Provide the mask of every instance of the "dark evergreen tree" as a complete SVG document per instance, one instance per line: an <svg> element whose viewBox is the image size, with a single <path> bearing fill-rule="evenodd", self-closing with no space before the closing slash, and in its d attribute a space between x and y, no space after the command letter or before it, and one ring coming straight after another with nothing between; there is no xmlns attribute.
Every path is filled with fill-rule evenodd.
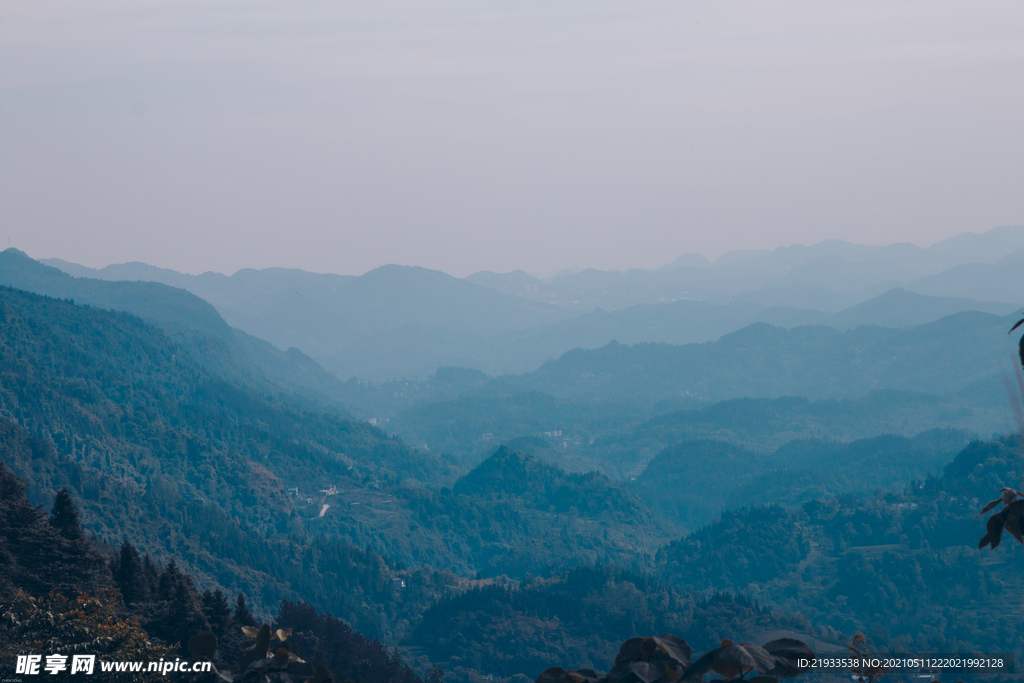
<svg viewBox="0 0 1024 683"><path fill-rule="evenodd" d="M42 513L31 505L25 495L25 485L0 462L0 596L7 597L18 587L36 596L46 591L45 570L47 562L38 562L38 570L28 558L32 556L48 559L49 537L53 532L41 523Z"/></svg>
<svg viewBox="0 0 1024 683"><path fill-rule="evenodd" d="M57 496L49 523L41 509L31 505L26 496L24 484L0 463L0 572L7 580L0 579L0 590L8 593L15 587L39 597L55 590L69 597L80 591L95 594L112 585L108 565L84 535L79 524L75 504L65 489ZM7 450L29 444L32 439L15 425L0 420L0 438Z"/></svg>
<svg viewBox="0 0 1024 683"><path fill-rule="evenodd" d="M211 631L222 641L225 632L232 622L232 614L231 609L223 593L219 588L214 591L207 589L202 595L203 611L210 625Z"/></svg>
<svg viewBox="0 0 1024 683"><path fill-rule="evenodd" d="M159 577L156 596L157 600L164 602L170 601L174 598L180 584L185 578L183 574L178 569L176 560L172 558Z"/></svg>
<svg viewBox="0 0 1024 683"><path fill-rule="evenodd" d="M144 626L154 634L169 643L177 643L184 652L191 637L200 632L210 630L210 625L204 614L203 601L191 578L179 570L176 563L172 558L160 577L157 593L158 605L155 618Z"/></svg>
<svg viewBox="0 0 1024 683"><path fill-rule="evenodd" d="M62 488L56 495L50 519L50 524L65 538L74 543L82 543L85 539L84 533L81 527L77 506L66 488Z"/></svg>
<svg viewBox="0 0 1024 683"><path fill-rule="evenodd" d="M156 592L159 582L160 570L157 564L152 559L148 552L143 558L142 564L143 570L143 575L147 591L151 599Z"/></svg>
<svg viewBox="0 0 1024 683"><path fill-rule="evenodd" d="M246 602L245 594L240 592L237 597L234 618L239 626L255 626L256 622L248 608Z"/></svg>
<svg viewBox="0 0 1024 683"><path fill-rule="evenodd" d="M125 603L130 605L150 601L150 586L145 574L145 570L137 550L133 544L125 540L113 568L113 575Z"/></svg>

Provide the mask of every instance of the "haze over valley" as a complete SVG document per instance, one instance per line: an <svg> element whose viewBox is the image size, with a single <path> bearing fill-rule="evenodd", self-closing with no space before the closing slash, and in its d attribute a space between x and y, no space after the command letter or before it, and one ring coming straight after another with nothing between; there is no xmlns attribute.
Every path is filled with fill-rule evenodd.
<svg viewBox="0 0 1024 683"><path fill-rule="evenodd" d="M470 367L492 375L528 372L574 348L596 348L614 340L624 344L651 342L681 344L711 341L759 321L786 328L819 324L846 330L865 324L899 328L931 322L951 313L971 310L1007 316L1018 306L1007 294L1024 286L1024 228L1004 227L981 234L965 233L923 249L905 243L876 248L834 240L767 251L734 251L711 262L697 254L686 254L657 270L599 271L591 269L540 280L518 270L504 274L479 272L462 279L417 267L382 266L357 277L317 274L285 269L241 270L229 276L212 272L194 276L131 262L93 270L57 259L41 260L74 276L115 281L153 281L189 291L212 304L228 324L284 349L297 347L343 380L353 376L365 380L425 379L440 366Z"/></svg>

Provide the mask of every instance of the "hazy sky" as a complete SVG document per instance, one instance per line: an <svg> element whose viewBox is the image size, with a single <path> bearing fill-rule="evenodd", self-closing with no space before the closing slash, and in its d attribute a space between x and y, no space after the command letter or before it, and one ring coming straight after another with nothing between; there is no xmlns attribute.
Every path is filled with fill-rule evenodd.
<svg viewBox="0 0 1024 683"><path fill-rule="evenodd" d="M134 259L189 272L275 266L354 274L391 262L437 268L453 274L520 268L542 276L563 268L656 267L689 250L713 257L731 249L772 247L836 237L869 244L909 241L924 245L961 232L1024 223L1024 2L826 0L750 2L552 0L396 2L216 0L6 0L0 4L0 238L36 257L58 257L96 267Z"/></svg>

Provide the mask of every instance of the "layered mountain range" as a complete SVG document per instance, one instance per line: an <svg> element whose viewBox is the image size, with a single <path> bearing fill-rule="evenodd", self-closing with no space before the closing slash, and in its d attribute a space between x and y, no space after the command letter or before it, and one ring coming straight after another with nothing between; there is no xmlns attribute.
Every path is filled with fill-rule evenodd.
<svg viewBox="0 0 1024 683"><path fill-rule="evenodd" d="M1015 230L1006 229L932 248L863 248L833 243L766 253L736 253L709 265L690 255L660 272L567 274L540 284L596 282L595 297L615 278L654 278L742 269L759 288L729 300L643 301L601 310L547 296L521 275L456 277L392 265L354 279L278 270L187 276L140 266L126 279L71 274L9 249L0 255L0 460L25 485L32 505L73 498L98 554L128 542L166 568L180 566L201 589L246 594L257 617L268 617L280 606L302 601L401 652L422 674L438 663L459 683L493 680L523 683L553 663L609 669L618 643L635 635L672 632L705 649L731 637L752 642L791 636L839 650L855 631L867 632L879 651L976 651L991 644L1019 654L1019 550L1008 541L990 556L977 554L979 500L1021 480L1017 440L991 437L1015 429L1012 402L1015 304L914 291L923 281L975 271L1013 276ZM881 291L829 289L850 297L839 309L768 305L751 297L808 291L807 274L838 259L871 273ZM24 568L41 559L14 552L19 530L9 523L0 533L0 561L20 570L1 590L36 590ZM773 290L751 274L770 267L790 274ZM907 253L904 281L878 264ZM529 292L500 291L502 278L530 285ZM518 374L495 374L501 362L526 368ZM361 369L344 382L343 363Z"/></svg>
<svg viewBox="0 0 1024 683"><path fill-rule="evenodd" d="M424 379L441 366L464 366L495 374L527 372L575 347L599 347L614 339L622 343L659 342L678 344L709 341L758 321L788 327L818 323L843 329L865 324L899 327L929 322L952 313L971 310L1007 315L1019 306L1009 299L1024 286L1024 227L1002 227L980 234L966 233L923 249L910 244L866 246L835 240L763 251L733 251L711 262L696 254L685 255L657 270L567 272L542 281L519 270L504 274L480 272L461 279L423 268L387 265L360 276L323 275L288 269L242 270L230 276L217 273L190 275L135 262L94 269L52 258L43 262L75 276L114 281L152 281L190 291L211 304L230 325L282 348L299 348L342 379L352 376L365 380Z"/></svg>

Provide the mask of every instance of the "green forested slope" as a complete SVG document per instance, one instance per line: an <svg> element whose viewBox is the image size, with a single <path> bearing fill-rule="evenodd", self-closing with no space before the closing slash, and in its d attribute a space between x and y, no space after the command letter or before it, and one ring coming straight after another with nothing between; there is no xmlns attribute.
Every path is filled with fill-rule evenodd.
<svg viewBox="0 0 1024 683"><path fill-rule="evenodd" d="M447 467L431 455L412 451L372 427L276 401L208 374L166 334L128 314L101 311L14 290L1 290L0 299L0 417L17 424L43 444L35 449L5 450L1 459L28 482L31 496L45 500L62 486L71 489L81 501L86 527L114 544L126 537L158 558L174 557L203 581L246 592L261 606L273 605L283 597L317 599L323 606L373 634L389 632L391 616L401 611L390 585L391 568L382 559L316 527L319 520L300 509L287 487L314 490L334 481L360 487L372 482L393 483L407 479L435 480L446 476Z"/></svg>
<svg viewBox="0 0 1024 683"><path fill-rule="evenodd" d="M16 249L0 251L0 285L6 286L105 309L129 312L157 326L173 338L177 344L190 351L194 361L213 375L266 392L306 397L316 401L329 403L335 412L346 412L342 404L343 384L298 349L292 348L285 352L264 341L229 326L213 306L188 291L156 282L138 281L110 281L74 277L36 261Z"/></svg>
<svg viewBox="0 0 1024 683"><path fill-rule="evenodd" d="M530 573L542 573L553 567L603 563L643 570L651 569L657 548L676 534L675 527L652 514L644 503L601 474L568 474L529 455L502 447L475 469L458 480L453 487L432 488L409 484L348 491L336 509L332 507L323 520L350 538L367 540L387 555L406 564L426 564L470 576L494 576L502 574L518 578Z"/></svg>
<svg viewBox="0 0 1024 683"><path fill-rule="evenodd" d="M768 503L796 506L810 499L847 494L869 494L879 489L890 490L939 472L975 436L967 432L946 429L924 432L913 437L886 435L843 443L816 439L794 440L769 453L752 451L730 442L711 440L687 441L665 448L628 487L653 509L676 523L692 529L709 522L723 510Z"/></svg>
<svg viewBox="0 0 1024 683"><path fill-rule="evenodd" d="M452 569L467 575L507 573L517 575L582 562L612 562L637 568L650 567L658 544L671 537L641 505L604 477L568 475L549 467L525 483L536 488L501 497L464 482L452 490L439 485L454 481L457 473L436 456L409 448L372 427L268 397L211 375L168 335L130 315L99 310L13 290L1 290L0 303L0 415L34 435L41 445L36 451L3 453L9 467L28 481L33 497L43 500L65 485L80 498L86 527L113 544L126 537L158 558L175 557L203 582L246 592L258 606L273 605L282 598L311 600L374 635L391 635L423 603L456 580L433 569ZM432 566L416 572L417 589L395 593L390 586L397 564ZM497 469L516 464L518 456L502 460ZM384 560L365 546L391 557Z"/></svg>
<svg viewBox="0 0 1024 683"><path fill-rule="evenodd" d="M753 640L767 632L782 629L814 632L804 620L772 612L746 599L721 594L703 600L669 587L648 576L601 567L582 567L548 578L536 579L516 587L498 583L482 586L440 602L429 609L408 642L428 652L432 659L458 675L464 668L501 678L521 671L532 679L549 666L606 670L612 666L620 641L638 634L678 634L699 650L717 646L724 637Z"/></svg>
<svg viewBox="0 0 1024 683"><path fill-rule="evenodd" d="M786 329L758 323L704 344L674 345L646 343L629 346L614 343L592 350L575 349L546 364L533 373L496 380L492 389L509 393L530 390L541 391L563 399L580 398L654 403L686 396L713 401L742 397L804 396L811 398L858 398L873 390L894 389L941 395L957 393L987 381L991 386L989 401L1003 402L1004 393L999 375L1014 347L1005 332L1016 318L964 311L924 325L902 329L862 326L845 332L817 325Z"/></svg>
<svg viewBox="0 0 1024 683"><path fill-rule="evenodd" d="M599 474L569 474L551 463L571 451L568 434L520 439L501 449L493 439L487 457L470 473L372 427L212 372L198 345L129 315L7 289L0 290L0 462L27 481L34 501L48 501L64 486L78 499L87 529L114 546L128 539L163 562L173 558L203 586L246 592L259 614L268 615L282 599L307 601L369 634L462 669L460 675L536 671L551 663L604 666L611 648L632 634L674 630L699 646L747 628L816 629L818 637L834 641L857 630L867 631L877 646L897 651L1022 650L1015 619L1020 610L1019 548L1007 541L995 553L980 555L974 547L984 527L970 518L1003 485L1021 487L1021 462L1015 441L974 442L959 452L940 478L924 478L963 443L965 434L949 431L839 443L827 425L849 435L857 424L889 425L895 418L884 409L904 402L923 415L931 404L919 394L881 394L859 401L740 401L658 417L635 430L635 441L660 453L634 484L621 485ZM793 616L792 620L728 598L703 602L690 594L694 591L736 590ZM697 507L707 520L724 507L734 510L682 539L655 511L698 528ZM696 453L691 442L661 441L696 435L724 437ZM786 446L748 448L787 429ZM475 374L461 384L483 388ZM796 506L759 506L762 501Z"/></svg>
<svg viewBox="0 0 1024 683"><path fill-rule="evenodd" d="M85 535L74 499L64 490L57 492L50 515L28 502L22 481L0 464L0 595L0 675L15 676L16 657L28 654L46 655L84 651L104 662L179 657L191 657L189 641L200 632L212 632L218 646L212 658L222 674L237 667L238 656L254 643L241 628L257 626L244 595L225 596L221 590L198 590L193 577L182 571L174 559L162 566L126 541L116 553L106 555ZM353 630L349 625L302 602L297 604L284 600L277 609L275 625L292 631L286 648L306 659L305 676L313 672L313 665L323 665L332 670L336 680L356 679L368 683L422 683L422 679L406 666L396 652ZM38 442L14 425L3 424L2 440L5 453L36 448ZM153 680L149 677L104 675L104 680L128 681ZM256 670L235 676L221 676L222 680L250 680ZM439 683L440 670L432 669L428 680Z"/></svg>
<svg viewBox="0 0 1024 683"><path fill-rule="evenodd" d="M778 506L752 507L726 514L708 526L663 548L659 555L660 574L671 584L695 589L739 591L775 607L845 633L864 631L881 652L1015 652L1019 658L1024 650L1021 565L1024 560L1024 549L1008 537L996 550L979 551L977 544L985 529L984 520L973 519L984 501L996 496L1001 486L1019 487L1024 475L1018 439L1008 438L990 442L974 442L961 451L939 477L925 479L899 492L880 494L863 501L844 496L817 499L788 510Z"/></svg>

